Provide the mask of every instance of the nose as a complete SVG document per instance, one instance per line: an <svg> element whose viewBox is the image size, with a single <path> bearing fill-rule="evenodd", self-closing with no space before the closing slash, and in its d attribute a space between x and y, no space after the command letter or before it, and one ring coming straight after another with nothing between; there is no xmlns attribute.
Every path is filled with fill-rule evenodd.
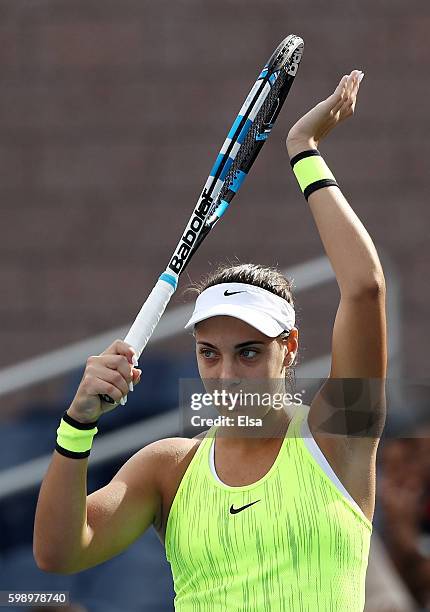
<svg viewBox="0 0 430 612"><path fill-rule="evenodd" d="M232 388L240 384L241 380L240 376L236 369L233 359L228 357L223 357L220 366L218 374L218 378L223 381L223 388Z"/></svg>

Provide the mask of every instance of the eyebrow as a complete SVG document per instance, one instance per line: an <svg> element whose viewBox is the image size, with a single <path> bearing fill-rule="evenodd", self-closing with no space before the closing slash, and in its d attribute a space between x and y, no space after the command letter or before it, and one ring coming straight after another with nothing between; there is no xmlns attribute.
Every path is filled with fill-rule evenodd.
<svg viewBox="0 0 430 612"><path fill-rule="evenodd" d="M248 341L241 343L237 344L234 348L237 349L242 348L246 346L252 345L256 345L258 344L263 345L266 343L262 341ZM200 341L196 344L201 344L207 346L211 348L216 349L217 347L208 342L204 341Z"/></svg>

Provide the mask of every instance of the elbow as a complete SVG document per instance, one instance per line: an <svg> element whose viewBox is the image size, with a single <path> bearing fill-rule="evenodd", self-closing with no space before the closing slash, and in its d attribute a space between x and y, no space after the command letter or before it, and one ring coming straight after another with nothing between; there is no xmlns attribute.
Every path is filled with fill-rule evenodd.
<svg viewBox="0 0 430 612"><path fill-rule="evenodd" d="M54 567L53 561L47 558L46 555L42 555L41 552L40 547L36 545L36 539L34 536L33 541L33 558L36 565L40 570L49 573L54 573L53 567Z"/></svg>
<svg viewBox="0 0 430 612"><path fill-rule="evenodd" d="M364 286L363 291L363 296L378 299L385 298L386 292L386 288L384 275L382 273L381 276L376 277L370 282Z"/></svg>
<svg viewBox="0 0 430 612"><path fill-rule="evenodd" d="M37 567L42 571L48 573L56 573L54 569L54 565L49 561L40 557L37 556L33 553L34 560Z"/></svg>
<svg viewBox="0 0 430 612"><path fill-rule="evenodd" d="M43 572L61 575L69 575L73 574L78 573L76 570L66 566L62 566L52 560L38 556L33 551L33 556L37 567Z"/></svg>
<svg viewBox="0 0 430 612"><path fill-rule="evenodd" d="M353 289L349 288L346 292L346 297L357 299L371 299L380 301L385 299L386 291L386 287L384 275L381 272L381 275L376 276L371 279L364 282L355 283Z"/></svg>
<svg viewBox="0 0 430 612"><path fill-rule="evenodd" d="M37 567L42 571L50 574L63 575L71 575L79 573L76 569L66 568L61 567L53 565L49 563L40 562L36 562Z"/></svg>

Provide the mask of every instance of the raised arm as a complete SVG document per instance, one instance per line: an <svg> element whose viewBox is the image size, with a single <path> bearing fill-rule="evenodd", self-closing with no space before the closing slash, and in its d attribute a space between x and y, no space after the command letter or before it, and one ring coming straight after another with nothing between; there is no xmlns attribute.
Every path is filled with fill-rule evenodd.
<svg viewBox="0 0 430 612"><path fill-rule="evenodd" d="M370 427L369 438L377 437L384 419L385 397L384 391L387 363L385 299L385 280L382 267L374 244L366 229L335 182L323 159L315 155L322 139L342 121L354 114L362 73L355 70L342 78L334 93L314 107L295 124L288 134L287 149L302 188L308 187L305 193L325 250L333 268L340 291L340 300L334 324L332 340L332 359L329 379L317 395L312 405L314 421L319 423L329 418L329 409L322 407L325 400L333 408L353 409L354 414L345 425L348 435L360 435L363 426ZM357 400L358 392L362 396Z"/></svg>

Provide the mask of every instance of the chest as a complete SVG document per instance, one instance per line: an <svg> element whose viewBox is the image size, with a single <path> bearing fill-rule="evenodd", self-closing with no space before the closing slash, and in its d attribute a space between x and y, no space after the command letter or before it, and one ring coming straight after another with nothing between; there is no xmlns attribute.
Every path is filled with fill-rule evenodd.
<svg viewBox="0 0 430 612"><path fill-rule="evenodd" d="M301 462L285 455L285 461L278 464L269 476L248 486L226 487L217 483L209 471L205 473L187 474L170 510L165 538L166 556L174 567L182 567L186 558L191 565L190 573L196 576L200 568L211 567L214 574L221 576L230 573L247 573L256 568L264 571L296 574L305 566L309 571L309 563L317 563L321 557L333 559L336 564L348 556L351 560L359 558L363 548L363 530L360 520L356 518L337 492L330 488L317 471L313 473L301 469ZM312 567L312 571L316 571L318 566Z"/></svg>
<svg viewBox="0 0 430 612"><path fill-rule="evenodd" d="M371 521L373 517L375 498L375 470L374 461L370 456L366 459L355 457L342 441L314 436L319 448L340 481L356 501L367 518ZM264 478L274 467L282 441L278 440L268 452L256 454L252 461L239 453L233 454L214 452L214 462L217 475L223 483L231 487L240 487L247 486ZM188 468L201 441L199 440L188 454L169 471L162 488L162 505L155 526L160 541L165 544L166 529L171 508L180 484ZM301 505L300 496L306 493L306 487L309 483L300 482L300 476L294 475L296 470L287 468L279 469L288 485L287 496L290 504ZM240 507L256 500L231 495L231 503L227 506ZM283 480L275 489L277 500L283 498L282 492L284 484ZM271 511L285 513L285 507L275 507L272 502ZM308 502L312 507L312 485L308 493ZM210 478L216 478L211 473Z"/></svg>
<svg viewBox="0 0 430 612"><path fill-rule="evenodd" d="M267 475L273 467L280 451L282 443L282 439L274 439L272 443L257 451L253 450L247 452L233 451L227 451L222 448L220 444L212 444L209 455L209 462L220 480L226 485L230 487L239 487L251 485L257 482Z"/></svg>
<svg viewBox="0 0 430 612"><path fill-rule="evenodd" d="M263 478L273 467L283 440L275 440L273 445L262 452L250 454L237 452L233 453L220 450L215 454L215 448L209 461L213 461L218 478L229 487L241 487L255 483ZM162 508L155 527L161 541L164 545L167 523L171 508L180 484L200 444L196 444L192 452L170 471L169 478L164 481L162 493ZM205 467L209 469L209 464Z"/></svg>

